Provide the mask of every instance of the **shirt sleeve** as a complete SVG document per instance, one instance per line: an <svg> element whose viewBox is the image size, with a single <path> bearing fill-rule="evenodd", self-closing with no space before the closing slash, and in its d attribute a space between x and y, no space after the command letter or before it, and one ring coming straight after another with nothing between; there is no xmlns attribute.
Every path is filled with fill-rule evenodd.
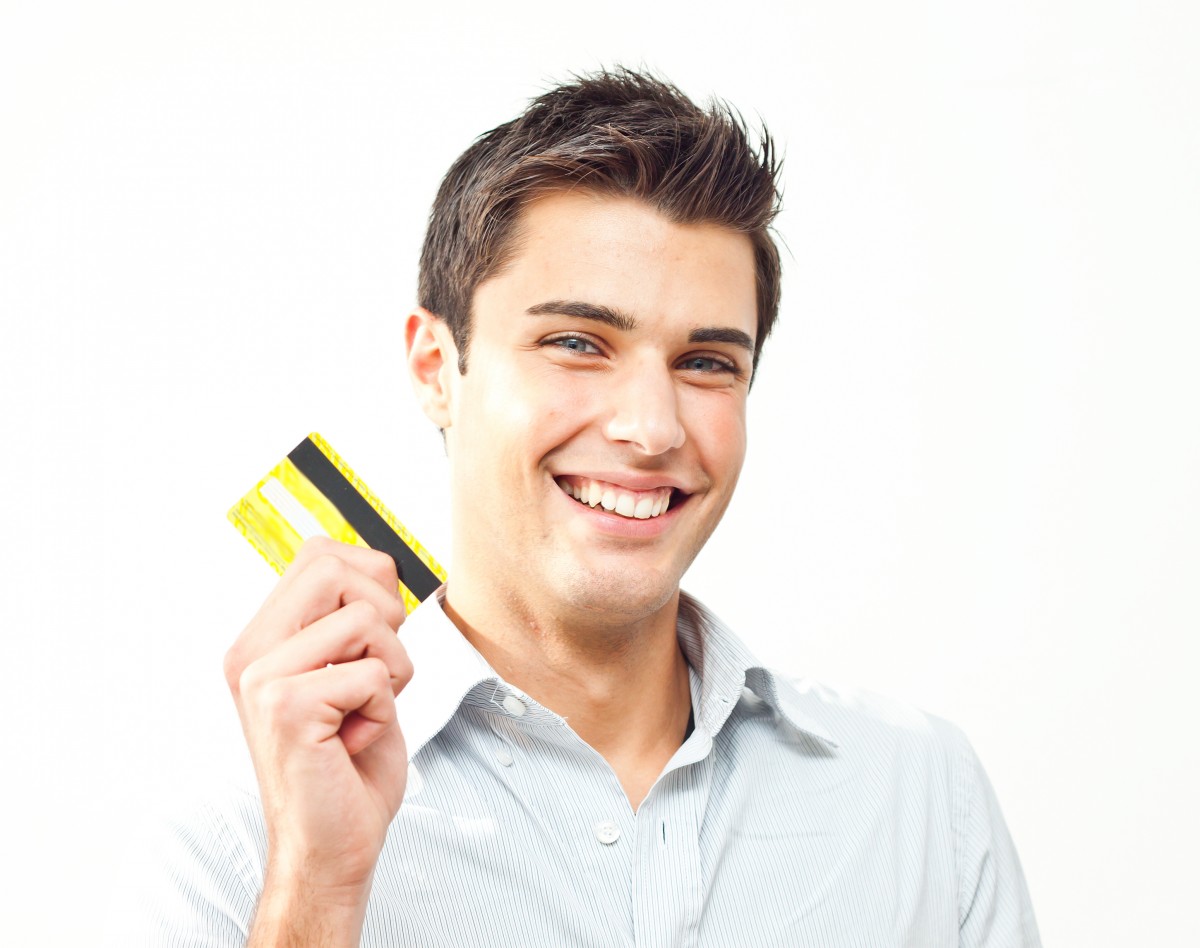
<svg viewBox="0 0 1200 948"><path fill-rule="evenodd" d="M1019 859L989 780L976 754L961 732L957 732L959 748L954 791L954 817L959 873L959 941L961 948L1040 948L1041 943L1029 893Z"/></svg>
<svg viewBox="0 0 1200 948"><path fill-rule="evenodd" d="M238 813L257 805L257 801L239 800L230 808L207 803L185 818L172 819L152 832L142 859L130 879L125 897L129 906L119 943L128 946L155 946L159 948L229 948L245 946L261 886L261 854L256 843L262 815Z"/></svg>

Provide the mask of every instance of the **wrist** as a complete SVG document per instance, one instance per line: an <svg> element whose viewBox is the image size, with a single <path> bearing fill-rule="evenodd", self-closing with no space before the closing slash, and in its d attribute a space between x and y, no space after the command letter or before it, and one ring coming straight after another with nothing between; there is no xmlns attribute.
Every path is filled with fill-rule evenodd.
<svg viewBox="0 0 1200 948"><path fill-rule="evenodd" d="M294 946L320 946L324 948L353 948L358 945L370 889L370 877L363 881L339 884L313 878L312 874L269 863L251 931L248 948L290 948Z"/></svg>

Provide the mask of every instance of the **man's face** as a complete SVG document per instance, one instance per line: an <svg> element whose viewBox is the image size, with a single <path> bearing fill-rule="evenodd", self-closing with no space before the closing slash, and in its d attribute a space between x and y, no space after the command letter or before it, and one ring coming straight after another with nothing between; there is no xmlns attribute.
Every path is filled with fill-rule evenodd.
<svg viewBox="0 0 1200 948"><path fill-rule="evenodd" d="M715 225L677 225L637 200L566 191L541 198L523 212L514 259L476 289L467 374L452 373L447 442L452 471L456 575L556 613L585 610L634 621L669 603L684 572L718 523L734 490L746 449L745 410L756 328L755 264L750 238Z"/></svg>

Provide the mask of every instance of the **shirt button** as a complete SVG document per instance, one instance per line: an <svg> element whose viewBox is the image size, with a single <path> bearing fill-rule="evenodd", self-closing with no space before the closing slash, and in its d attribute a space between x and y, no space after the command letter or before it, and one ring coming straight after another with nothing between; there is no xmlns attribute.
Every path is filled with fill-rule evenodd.
<svg viewBox="0 0 1200 948"><path fill-rule="evenodd" d="M494 754L495 759L501 766L508 767L513 764L513 756L504 748L498 748Z"/></svg>
<svg viewBox="0 0 1200 948"><path fill-rule="evenodd" d="M526 705L516 696L510 694L504 698L502 703L505 709L512 715L518 717L523 716L526 712Z"/></svg>
<svg viewBox="0 0 1200 948"><path fill-rule="evenodd" d="M596 824L594 828L596 838L600 842L606 845L610 845L616 842L620 837L620 831L616 824L610 821L603 821Z"/></svg>

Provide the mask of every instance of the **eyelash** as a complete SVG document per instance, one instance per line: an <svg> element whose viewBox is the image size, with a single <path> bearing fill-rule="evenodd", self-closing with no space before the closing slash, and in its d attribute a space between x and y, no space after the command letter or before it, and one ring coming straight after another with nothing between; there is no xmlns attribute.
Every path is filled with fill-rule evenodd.
<svg viewBox="0 0 1200 948"><path fill-rule="evenodd" d="M596 344L585 337L575 334L570 335L560 336L544 340L544 344L549 345L553 345L563 349L583 355L599 354L600 348ZM565 345L563 343L574 342L580 343L584 346L589 346L597 351L595 353L583 352L581 348Z"/></svg>
<svg viewBox="0 0 1200 948"><path fill-rule="evenodd" d="M600 354L600 347L586 337L579 334L570 334L545 339L541 344L557 347L581 355L591 355ZM713 368L709 370L689 369L711 375L727 373L739 378L744 374L734 362L713 355L692 356L681 361L680 365L685 365L690 362L702 361L712 363ZM595 352L584 352L582 347L591 347ZM571 342L580 343L579 347L564 345Z"/></svg>
<svg viewBox="0 0 1200 948"><path fill-rule="evenodd" d="M682 361L682 365L693 362L711 362L716 368L703 374L712 374L715 372L726 372L738 376L741 374L739 368L733 363L715 356L694 356ZM694 371L703 371L696 369L690 369Z"/></svg>

